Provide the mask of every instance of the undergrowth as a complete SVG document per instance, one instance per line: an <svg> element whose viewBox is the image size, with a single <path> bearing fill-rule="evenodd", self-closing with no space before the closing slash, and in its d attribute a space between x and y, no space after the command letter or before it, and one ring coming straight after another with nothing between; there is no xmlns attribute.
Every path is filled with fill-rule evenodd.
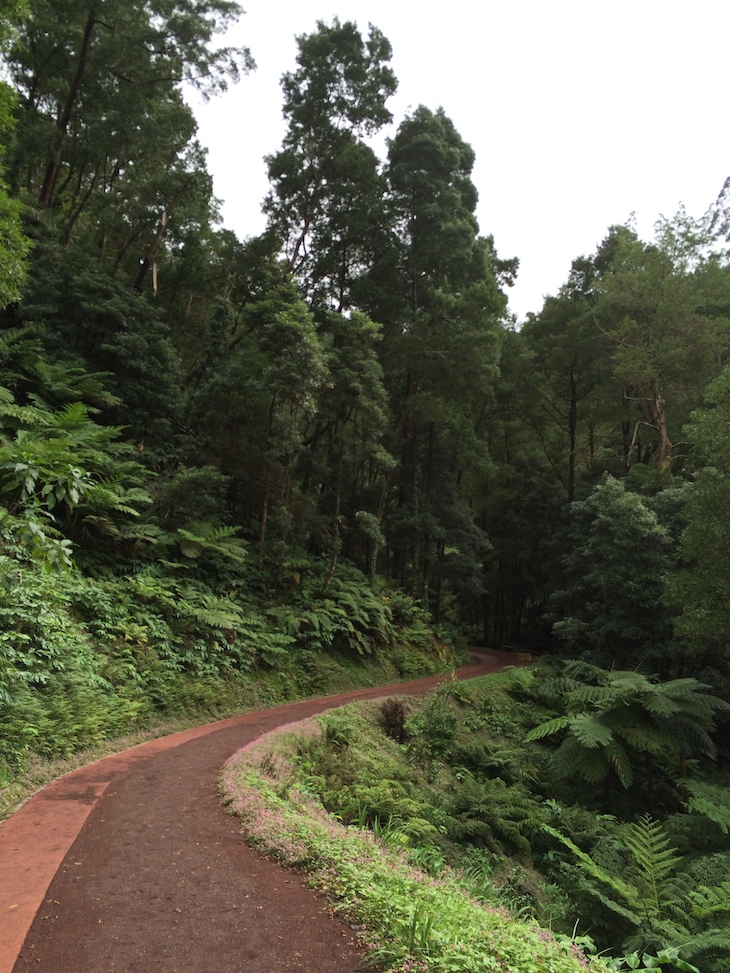
<svg viewBox="0 0 730 973"><path fill-rule="evenodd" d="M515 920L503 906L485 905L469 893L467 883L452 869L443 869L435 878L409 860L407 848L383 826L379 840L369 831L344 825L326 811L298 779L297 754L301 739L317 739L321 732L319 723L307 720L293 731L284 729L264 737L227 761L221 785L230 810L240 816L253 846L288 866L307 870L313 884L334 899L337 913L365 927L364 939L370 963L403 973L495 973L508 970L518 973L572 973L589 967L597 973L609 969L601 960L587 960L581 950L565 938L560 939L534 922Z"/></svg>
<svg viewBox="0 0 730 973"><path fill-rule="evenodd" d="M12 803L29 788L21 779L40 761L55 762L164 721L209 719L244 710L441 671L454 663L453 649L437 642L427 626L427 615L414 607L415 616L403 625L395 618L389 596L347 565L332 580L326 597L317 597L323 566L310 563L299 575L311 589L294 597L262 584L253 566L197 551L188 563L141 561L131 573L115 575L107 570L84 573L71 563L65 571L50 570L0 531L0 793L11 787Z"/></svg>
<svg viewBox="0 0 730 973"><path fill-rule="evenodd" d="M205 722L290 701L395 682L401 678L397 648L363 660L351 660L322 655L312 660L317 679L311 679L311 670L298 673L278 670L256 670L239 679L225 678L197 679L182 675L168 689L169 706L163 714L149 707L130 725L105 738L87 739L76 747L46 748L41 753L27 745L11 765L6 757L11 739L9 733L4 740L6 763L0 762L0 820L14 811L33 793L51 781L76 768L151 739L163 736ZM438 663L432 656L422 658L422 674L429 674ZM0 731L4 732L3 719L8 726L14 709L0 707Z"/></svg>
<svg viewBox="0 0 730 973"><path fill-rule="evenodd" d="M621 817L600 812L601 788L592 800L581 775L568 779L554 775L548 742L533 732L557 718L543 703L541 665L461 683L448 679L428 697L361 702L333 710L299 727L296 734L274 736L227 768L224 786L254 843L286 863L315 871L315 882L338 896L347 912L372 930L373 958L399 969L420 969L403 963L427 961L429 970L492 969L478 951L464 950L457 917L472 908L440 903L437 909L421 887L408 885L415 874L460 893L490 912L506 907L520 920L530 920L592 953L599 949L612 955L605 963L613 969L656 969L726 973L730 970L730 839L727 810L730 791L722 774L709 785L693 763L694 778L683 780L684 803L664 780L665 768L656 757L655 772L670 813L660 820L644 810L649 793L627 793L620 806L634 804L635 814ZM368 860L370 840L395 855L394 879L350 875L349 851L340 850L340 842L366 842L352 860ZM551 969L549 965L532 967L523 953L516 970ZM318 823L308 836L307 814ZM455 944L450 952L442 944L449 935ZM444 956L458 957L450 967Z"/></svg>

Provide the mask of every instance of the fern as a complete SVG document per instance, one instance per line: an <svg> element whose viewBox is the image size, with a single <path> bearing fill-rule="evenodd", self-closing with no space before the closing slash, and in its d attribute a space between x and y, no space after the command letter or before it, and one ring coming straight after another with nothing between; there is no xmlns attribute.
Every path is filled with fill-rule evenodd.
<svg viewBox="0 0 730 973"><path fill-rule="evenodd" d="M570 724L571 720L570 716L561 716L549 720L543 723L529 731L525 738L526 742L532 742L554 734L565 728Z"/></svg>
<svg viewBox="0 0 730 973"><path fill-rule="evenodd" d="M570 724L571 732L582 746L589 748L594 748L607 745L613 740L613 733L610 727L606 726L601 720L590 714L584 713L574 717Z"/></svg>
<svg viewBox="0 0 730 973"><path fill-rule="evenodd" d="M675 849L671 847L669 839L661 823L652 819L649 815L644 815L639 822L625 825L621 831L623 842L631 854L637 870L636 887L640 892L646 916L659 917L668 904L673 904L677 897L677 888L670 880L681 860Z"/></svg>
<svg viewBox="0 0 730 973"><path fill-rule="evenodd" d="M176 532L176 538L183 556L192 559L196 559L207 553L216 552L242 564L246 559L246 545L236 535L238 528L217 526L207 523L197 522L188 525L188 528L178 528Z"/></svg>
<svg viewBox="0 0 730 973"><path fill-rule="evenodd" d="M689 809L708 818L719 826L723 834L727 835L730 830L730 788L713 785L704 782L688 780L685 785L691 796L688 802Z"/></svg>
<svg viewBox="0 0 730 973"><path fill-rule="evenodd" d="M730 881L726 881L714 887L701 886L697 889L690 892L688 898L691 908L691 917L697 919L704 919L721 914L725 914L730 918ZM726 935L730 938L730 928Z"/></svg>
<svg viewBox="0 0 730 973"><path fill-rule="evenodd" d="M615 897L611 897L599 887L592 884L587 885L588 890L613 911L637 926L641 925L640 902L637 898L636 890L632 885L618 876L612 874L598 864L569 838L548 825L543 825L542 830L560 842L574 854L584 874L597 881L613 892Z"/></svg>

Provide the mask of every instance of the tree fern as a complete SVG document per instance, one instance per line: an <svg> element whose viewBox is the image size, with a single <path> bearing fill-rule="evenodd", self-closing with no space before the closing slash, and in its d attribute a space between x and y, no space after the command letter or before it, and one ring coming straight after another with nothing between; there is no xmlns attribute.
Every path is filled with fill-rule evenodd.
<svg viewBox="0 0 730 973"><path fill-rule="evenodd" d="M714 758L715 747L710 734L714 728L713 715L730 707L723 701L707 693L707 685L690 678L661 683L653 682L641 673L622 670L608 671L580 661L566 664L561 678L548 681L548 695L556 696L565 713L541 724L530 731L525 739L529 742L564 733L560 746L551 758L551 768L560 779L577 774L591 784L599 784L614 775L625 788L632 786L634 779L632 763L638 755L659 757L668 762L671 769L682 769L687 753L701 753ZM651 801L653 765L648 761L648 793Z"/></svg>

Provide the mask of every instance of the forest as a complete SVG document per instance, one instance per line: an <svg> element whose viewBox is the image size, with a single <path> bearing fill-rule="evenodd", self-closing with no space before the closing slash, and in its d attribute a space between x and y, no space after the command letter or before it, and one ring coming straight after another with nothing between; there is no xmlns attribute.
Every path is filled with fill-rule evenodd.
<svg viewBox="0 0 730 973"><path fill-rule="evenodd" d="M532 653L543 661L504 691L504 720L479 693L441 694L420 715L387 730L426 759L424 774L456 755L470 783L462 806L431 826L487 854L542 861L553 882L568 851L582 862L585 880L567 879L560 894L618 904L597 935L600 946L643 962L648 950L674 949L674 969L730 970L730 638L730 180L699 218L681 209L642 241L631 224L608 227L594 253L576 256L564 285L518 328L507 303L520 263L476 223L475 154L440 107L419 105L401 120L381 159L371 139L393 120L387 103L397 87L390 44L380 30L334 19L297 38L297 61L281 80L284 141L268 158L265 233L242 240L223 227L186 91L212 98L255 68L255 51L223 46L225 31L243 12L236 0L4 0L0 9L0 790L7 790L35 759L65 757L164 718L222 712L450 667L469 644ZM666 907L693 917L682 924L658 909L641 925L638 892L616 886L621 856L651 846L662 864ZM369 808L361 793L352 798L364 821L409 818L388 799ZM504 824L497 835L477 823L497 801ZM498 736L467 746L458 733L486 728ZM534 839L539 804L550 811ZM527 774L542 782L529 796Z"/></svg>

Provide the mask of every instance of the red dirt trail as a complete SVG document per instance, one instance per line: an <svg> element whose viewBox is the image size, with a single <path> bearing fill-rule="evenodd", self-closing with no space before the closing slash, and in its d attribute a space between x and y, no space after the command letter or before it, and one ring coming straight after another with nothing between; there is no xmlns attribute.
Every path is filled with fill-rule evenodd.
<svg viewBox="0 0 730 973"><path fill-rule="evenodd" d="M0 826L0 973L281 973L352 973L362 956L354 930L329 915L326 901L305 887L303 878L259 857L242 839L238 822L220 805L216 784L223 762L235 751L269 730L357 699L427 692L445 677L439 676L291 704L231 718L148 742L69 773L41 790ZM473 663L457 671L458 679L474 678L526 660L512 654L493 651L475 654Z"/></svg>

